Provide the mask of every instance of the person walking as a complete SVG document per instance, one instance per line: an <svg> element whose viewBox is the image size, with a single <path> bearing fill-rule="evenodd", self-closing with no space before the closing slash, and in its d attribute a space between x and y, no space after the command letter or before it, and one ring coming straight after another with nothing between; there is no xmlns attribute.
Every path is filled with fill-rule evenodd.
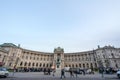
<svg viewBox="0 0 120 80"><path fill-rule="evenodd" d="M85 77L85 70L83 70L83 74Z"/></svg>
<svg viewBox="0 0 120 80"><path fill-rule="evenodd" d="M78 72L79 74L79 69L76 69L74 73L75 73L76 77L77 77Z"/></svg>
<svg viewBox="0 0 120 80"><path fill-rule="evenodd" d="M50 75L51 74L50 69L49 67L48 69L48 75Z"/></svg>
<svg viewBox="0 0 120 80"><path fill-rule="evenodd" d="M65 79L65 70L63 69L61 69L61 80L63 76Z"/></svg>
<svg viewBox="0 0 120 80"><path fill-rule="evenodd" d="M69 72L70 72L70 77L74 77L73 72L73 70L71 68Z"/></svg>
<svg viewBox="0 0 120 80"><path fill-rule="evenodd" d="M55 72L56 72L54 68L53 70L53 78L55 76Z"/></svg>
<svg viewBox="0 0 120 80"><path fill-rule="evenodd" d="M44 68L43 73L44 71L44 76L46 72L46 68Z"/></svg>

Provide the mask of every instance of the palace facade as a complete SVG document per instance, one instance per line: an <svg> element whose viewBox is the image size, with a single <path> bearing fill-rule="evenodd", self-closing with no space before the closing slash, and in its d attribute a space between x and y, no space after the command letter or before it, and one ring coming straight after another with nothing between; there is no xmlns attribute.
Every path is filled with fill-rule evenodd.
<svg viewBox="0 0 120 80"><path fill-rule="evenodd" d="M60 69L66 67L78 68L85 69L91 68L93 69L101 67L111 67L116 69L120 68L120 48L116 48L112 46L98 47L97 49L83 52L67 53L64 52L64 49L59 47L54 49L53 53L43 52L35 51L21 48L20 45L16 46L15 44L11 43L5 43L0 45L0 65L4 65L3 66L11 69L15 68L19 69L28 68L48 68L53 67L57 69Z"/></svg>

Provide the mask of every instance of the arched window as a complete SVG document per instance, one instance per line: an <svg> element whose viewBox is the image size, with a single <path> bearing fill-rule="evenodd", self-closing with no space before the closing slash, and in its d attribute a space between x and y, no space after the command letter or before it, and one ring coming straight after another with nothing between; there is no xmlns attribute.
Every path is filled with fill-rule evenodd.
<svg viewBox="0 0 120 80"><path fill-rule="evenodd" d="M114 59L114 54L112 53L111 54L111 55Z"/></svg>
<svg viewBox="0 0 120 80"><path fill-rule="evenodd" d="M47 66L45 67L48 67L48 63Z"/></svg>
<svg viewBox="0 0 120 80"><path fill-rule="evenodd" d="M83 68L85 68L85 64L83 64Z"/></svg>
<svg viewBox="0 0 120 80"><path fill-rule="evenodd" d="M71 65L68 66L71 67Z"/></svg>
<svg viewBox="0 0 120 80"><path fill-rule="evenodd" d="M72 64L72 68L74 68L74 64Z"/></svg>
<svg viewBox="0 0 120 80"><path fill-rule="evenodd" d="M23 62L22 63L21 61L20 66L22 66Z"/></svg>
<svg viewBox="0 0 120 80"><path fill-rule="evenodd" d="M87 68L89 68L89 64L87 62Z"/></svg>
<svg viewBox="0 0 120 80"><path fill-rule="evenodd" d="M24 66L27 66L27 62L25 62Z"/></svg>
<svg viewBox="0 0 120 80"><path fill-rule="evenodd" d="M77 63L76 65L76 69L78 67Z"/></svg>
<svg viewBox="0 0 120 80"><path fill-rule="evenodd" d="M97 68L97 63L95 63L95 68Z"/></svg>
<svg viewBox="0 0 120 80"><path fill-rule="evenodd" d="M41 62L39 66L41 67L42 66Z"/></svg>
<svg viewBox="0 0 120 80"><path fill-rule="evenodd" d="M93 68L93 64L91 62L91 68Z"/></svg>
<svg viewBox="0 0 120 80"><path fill-rule="evenodd" d="M36 68L38 65L38 63L36 63Z"/></svg>
<svg viewBox="0 0 120 80"><path fill-rule="evenodd" d="M28 66L32 66L31 65L30 61Z"/></svg>
<svg viewBox="0 0 120 80"><path fill-rule="evenodd" d="M79 64L80 69L81 68L81 64Z"/></svg>
<svg viewBox="0 0 120 80"><path fill-rule="evenodd" d="M50 67L52 67L52 63L51 62Z"/></svg>
<svg viewBox="0 0 120 80"><path fill-rule="evenodd" d="M31 65L34 66L34 63Z"/></svg>
<svg viewBox="0 0 120 80"><path fill-rule="evenodd" d="M45 64L43 64L43 67L45 67Z"/></svg>

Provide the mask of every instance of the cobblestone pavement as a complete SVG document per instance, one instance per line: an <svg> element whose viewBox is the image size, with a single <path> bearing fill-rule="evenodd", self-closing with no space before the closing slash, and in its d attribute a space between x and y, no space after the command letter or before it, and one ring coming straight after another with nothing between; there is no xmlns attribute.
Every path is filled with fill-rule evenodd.
<svg viewBox="0 0 120 80"><path fill-rule="evenodd" d="M60 73L56 73L54 78L52 75L52 72L51 75L45 75L41 72L29 72L27 73L15 73L13 76L13 72L12 74L11 72L8 78L0 78L0 80L61 80L60 77ZM78 75L77 79L76 77L70 77L70 74L68 73L66 73L66 78L61 79L64 80L120 80L120 79L117 78L116 74L106 75L105 73L103 79L101 75L102 74L95 73L97 74L92 75L86 74L85 76L83 75Z"/></svg>
<svg viewBox="0 0 120 80"><path fill-rule="evenodd" d="M61 80L60 78L51 78L48 77L44 78L0 78L0 80ZM63 79L62 80L120 80L120 79L116 78L65 78Z"/></svg>

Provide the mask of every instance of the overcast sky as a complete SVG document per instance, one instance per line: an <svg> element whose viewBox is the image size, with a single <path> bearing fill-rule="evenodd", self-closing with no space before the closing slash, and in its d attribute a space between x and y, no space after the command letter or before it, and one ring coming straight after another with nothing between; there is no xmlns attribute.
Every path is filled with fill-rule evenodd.
<svg viewBox="0 0 120 80"><path fill-rule="evenodd" d="M54 48L58 47L59 46L63 48L65 52L78 52L90 50L98 48L97 47L97 45L103 46L107 45L111 45L120 48L120 0L0 0L0 44L7 43L13 43L17 45L21 43L21 47L28 49L45 52L53 52Z"/></svg>

